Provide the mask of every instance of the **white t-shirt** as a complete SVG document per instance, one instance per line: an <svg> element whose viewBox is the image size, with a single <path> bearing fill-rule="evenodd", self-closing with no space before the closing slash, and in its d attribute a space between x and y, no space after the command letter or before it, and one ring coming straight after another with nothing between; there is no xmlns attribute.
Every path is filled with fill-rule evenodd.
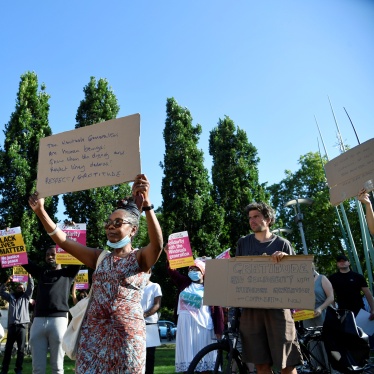
<svg viewBox="0 0 374 374"><path fill-rule="evenodd" d="M149 310L154 304L154 299L159 296L162 296L161 286L157 283L149 282L147 286L144 288L143 292L143 296L141 301L141 305L143 309L145 312ZM146 318L145 317L145 322L148 323L157 323L158 319L158 314L157 312L152 315Z"/></svg>

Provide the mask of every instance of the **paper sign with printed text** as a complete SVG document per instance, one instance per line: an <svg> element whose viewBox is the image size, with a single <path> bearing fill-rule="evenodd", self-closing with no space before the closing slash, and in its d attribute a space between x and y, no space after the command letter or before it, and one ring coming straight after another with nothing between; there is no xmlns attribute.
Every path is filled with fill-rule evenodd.
<svg viewBox="0 0 374 374"><path fill-rule="evenodd" d="M17 282L24 283L28 282L28 272L21 266L14 266L13 269L13 273L12 278L13 282Z"/></svg>
<svg viewBox="0 0 374 374"><path fill-rule="evenodd" d="M0 230L0 246L1 266L2 268L11 267L17 265L28 264L28 260L25 246L21 232L21 227L15 227L13 228L9 228L6 230Z"/></svg>
<svg viewBox="0 0 374 374"><path fill-rule="evenodd" d="M85 246L86 244L86 224L78 223L79 224L70 225L62 224L58 224L58 226L62 231L66 233L67 237L71 240L76 241ZM70 264L79 265L83 264L79 260L65 251L56 244L56 263L61 264L72 265Z"/></svg>
<svg viewBox="0 0 374 374"><path fill-rule="evenodd" d="M173 269L190 266L194 265L194 261L187 230L183 232L174 233L169 236L168 241L168 258L171 270Z"/></svg>
<svg viewBox="0 0 374 374"><path fill-rule="evenodd" d="M89 288L88 271L87 269L82 269L84 270L80 270L75 278L75 283L77 291L78 290L88 289Z"/></svg>
<svg viewBox="0 0 374 374"><path fill-rule="evenodd" d="M300 321L314 318L314 310L308 310L304 309L300 310L301 309L296 309L294 313L293 312L293 317L294 321Z"/></svg>
<svg viewBox="0 0 374 374"><path fill-rule="evenodd" d="M140 114L135 114L128 116L111 120L61 133L40 139L39 148L37 183L37 190L40 197L52 196L67 192L71 192L112 185L133 181L135 176L141 172L140 157Z"/></svg>

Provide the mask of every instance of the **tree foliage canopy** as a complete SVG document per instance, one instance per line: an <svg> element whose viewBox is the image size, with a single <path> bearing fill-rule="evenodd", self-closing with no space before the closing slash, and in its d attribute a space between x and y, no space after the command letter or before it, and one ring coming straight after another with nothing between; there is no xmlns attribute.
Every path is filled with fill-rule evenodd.
<svg viewBox="0 0 374 374"><path fill-rule="evenodd" d="M44 83L39 90L38 76L33 72L27 72L21 76L16 102L15 111L11 114L9 122L5 126L5 133L4 147L0 152L1 171L0 176L0 210L2 227L14 227L21 226L22 234L28 253L37 254L32 256L36 261L44 257L44 252L41 256L40 249L50 243L50 239L29 207L28 202L29 195L35 191L37 172L39 144L40 139L51 134L51 129L48 121L50 96L46 93ZM58 197L46 198L45 208L53 218L57 210Z"/></svg>
<svg viewBox="0 0 374 374"><path fill-rule="evenodd" d="M208 171L203 165L203 153L197 146L201 129L200 125L192 126L192 117L188 109L178 105L174 98L168 98L166 108L166 118L164 131L165 149L164 161L161 165L164 175L162 182L163 212L163 230L165 239L174 232L188 231L192 249L196 255L214 256L222 251L219 237L222 229L224 210L213 202L211 193L212 187L209 181Z"/></svg>
<svg viewBox="0 0 374 374"><path fill-rule="evenodd" d="M342 252L343 248L342 235L338 220L337 209L331 205L329 198L329 190L327 186L323 165L319 153L314 153L310 152L299 158L299 162L300 168L293 173L286 171L286 177L280 182L269 187L268 189L271 194L271 199L273 207L277 210L278 218L275 227L287 227L293 230L291 234L287 234L287 237L293 244L298 254L302 254L303 250L299 227L295 221L295 210L291 207L285 207L285 204L289 201L301 198L308 198L313 199L312 205L300 204L300 210L303 215L302 226L305 236L308 254L313 254L318 267L321 272L326 274L330 274L336 271L335 257ZM360 241L357 235L358 231L357 225L354 221L358 219L355 217L349 202L345 202L345 209L348 215L352 217L352 230L355 234L356 241Z"/></svg>
<svg viewBox="0 0 374 374"><path fill-rule="evenodd" d="M212 176L213 186L212 195L216 204L224 209L224 230L220 237L221 244L226 248L230 248L235 254L236 244L239 238L247 233L249 229L248 220L245 214L245 207L250 203L254 201L267 201L269 197L265 190L265 186L259 182L258 164L260 160L257 155L257 149L249 142L245 131L237 128L232 120L226 116L223 120L219 118L218 125L210 132L209 145L209 153L213 157Z"/></svg>

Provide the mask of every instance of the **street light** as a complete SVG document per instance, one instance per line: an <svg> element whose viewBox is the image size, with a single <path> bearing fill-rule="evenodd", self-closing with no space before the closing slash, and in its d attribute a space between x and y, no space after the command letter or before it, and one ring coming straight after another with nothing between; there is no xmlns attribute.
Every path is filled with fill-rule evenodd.
<svg viewBox="0 0 374 374"><path fill-rule="evenodd" d="M297 199L289 201L283 206L286 207L292 206L294 209L295 215L294 219L297 224L298 225L301 236L303 247L303 252L306 256L308 254L303 227L302 223L303 217L303 215L300 210L300 204L305 204L310 205L313 203L313 199L307 198L297 198Z"/></svg>
<svg viewBox="0 0 374 374"><path fill-rule="evenodd" d="M278 228L271 231L271 232L275 234L279 234L278 235L282 232L288 233L286 234L292 233L293 230L292 229L282 228Z"/></svg>

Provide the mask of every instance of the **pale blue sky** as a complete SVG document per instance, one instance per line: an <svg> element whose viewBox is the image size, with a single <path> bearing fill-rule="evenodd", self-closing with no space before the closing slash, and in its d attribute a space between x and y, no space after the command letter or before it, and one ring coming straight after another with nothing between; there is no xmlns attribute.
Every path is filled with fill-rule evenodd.
<svg viewBox="0 0 374 374"><path fill-rule="evenodd" d="M181 1L113 1L82 0L78 1L18 1L0 2L1 69L0 124L2 131L15 107L15 101L21 74L29 70L36 72L40 83L44 82L50 95L50 125L54 134L74 129L76 112L83 95L83 89L91 77L107 78L117 97L121 108L119 116L141 113L141 148L142 170L150 177L153 201L157 207L162 203L161 182L163 174L158 162L163 161L165 146L162 134L164 127L166 98L174 96L181 106L189 107L195 123L201 123L203 130L199 145L204 151L206 167L210 169L211 161L208 151L209 132L225 114L231 117L237 126L247 131L248 139L257 147L260 160L260 182L277 183L283 178L285 169L296 170L298 157L310 151L318 151L317 132L314 115L320 124L330 159L339 155L335 134L336 130L327 97L332 101L345 143L355 146L357 142L343 107L347 109L356 127L361 143L373 137L374 103L374 2L367 0L251 0L225 1L221 0ZM4 138L0 133L1 146Z"/></svg>

